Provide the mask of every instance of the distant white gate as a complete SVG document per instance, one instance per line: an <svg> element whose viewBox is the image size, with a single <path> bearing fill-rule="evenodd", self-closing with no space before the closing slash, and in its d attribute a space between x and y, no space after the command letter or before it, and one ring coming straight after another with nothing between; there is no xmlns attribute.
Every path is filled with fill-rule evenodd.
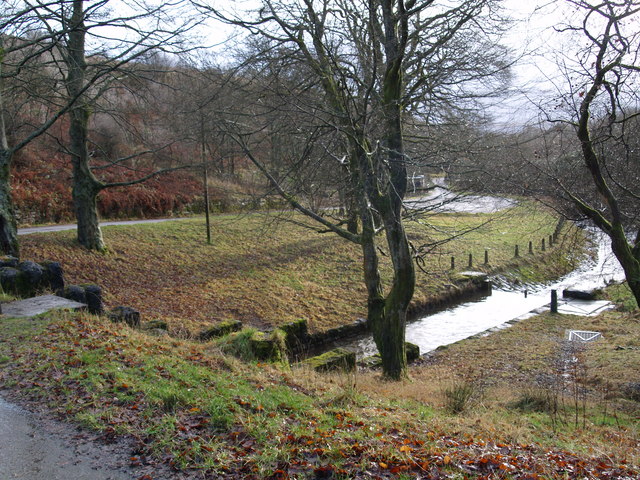
<svg viewBox="0 0 640 480"><path fill-rule="evenodd" d="M587 331L569 330L567 333L567 340L572 341L589 342L594 341L602 337L601 332Z"/></svg>

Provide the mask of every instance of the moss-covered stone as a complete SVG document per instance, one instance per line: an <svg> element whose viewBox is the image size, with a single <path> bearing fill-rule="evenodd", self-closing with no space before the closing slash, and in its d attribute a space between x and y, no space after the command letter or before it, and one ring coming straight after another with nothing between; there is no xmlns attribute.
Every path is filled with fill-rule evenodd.
<svg viewBox="0 0 640 480"><path fill-rule="evenodd" d="M54 291L64 286L60 264L53 262L48 262L38 263L31 261L18 262L17 258L9 256L0 256L0 283L4 291L20 298L32 297L50 289Z"/></svg>
<svg viewBox="0 0 640 480"><path fill-rule="evenodd" d="M415 361L420 358L420 349L418 345L413 344L409 342L405 342L405 347L406 353L407 363L411 363ZM358 364L366 368L380 368L382 365L382 361L379 353L372 356L366 357L358 362Z"/></svg>
<svg viewBox="0 0 640 480"><path fill-rule="evenodd" d="M356 357L355 352L350 351L343 348L337 348L318 356L312 357L302 362L302 364L310 367L319 372L342 371L351 371L355 370L356 364Z"/></svg>
<svg viewBox="0 0 640 480"><path fill-rule="evenodd" d="M277 329L272 332L265 332L259 331L253 328L246 328L236 332L234 332L218 339L217 343L224 352L235 356L246 361L281 362L287 360L285 338L286 336L282 330Z"/></svg>
<svg viewBox="0 0 640 480"><path fill-rule="evenodd" d="M0 268L3 267L8 267L17 268L17 267L19 263L19 259L13 256L7 255L3 255L1 256L0 257Z"/></svg>
<svg viewBox="0 0 640 480"><path fill-rule="evenodd" d="M287 348L290 350L294 350L299 349L308 343L309 337L307 319L300 319L293 322L288 323L279 327L284 332Z"/></svg>
<svg viewBox="0 0 640 480"><path fill-rule="evenodd" d="M407 363L411 363L419 359L420 357L420 350L419 346L409 342L405 342L406 355Z"/></svg>
<svg viewBox="0 0 640 480"><path fill-rule="evenodd" d="M45 261L40 263L43 268L45 272L45 277L50 289L54 291L64 288L64 273L61 264L58 262L49 261Z"/></svg>
<svg viewBox="0 0 640 480"><path fill-rule="evenodd" d="M0 283L4 292L12 294L21 297L29 296L31 289L30 283L28 281L27 277L24 272L12 267L2 267L0 270Z"/></svg>
<svg viewBox="0 0 640 480"><path fill-rule="evenodd" d="M61 289L57 290L55 295L72 300L81 303L87 303L86 298L86 293L84 287L77 285L69 285Z"/></svg>
<svg viewBox="0 0 640 480"><path fill-rule="evenodd" d="M118 306L111 311L108 316L111 321L115 323L124 323L128 324L131 328L139 328L140 324L140 312L130 307Z"/></svg>
<svg viewBox="0 0 640 480"><path fill-rule="evenodd" d="M25 296L30 296L36 292L43 289L44 284L48 285L48 281L46 281L44 268L40 265L32 261L23 261L18 265L18 269L26 275L26 287Z"/></svg>
<svg viewBox="0 0 640 480"><path fill-rule="evenodd" d="M282 331L277 330L269 334L257 330L250 338L250 345L253 355L256 360L271 362L281 362L286 356L284 351L283 353L284 341L286 337Z"/></svg>
<svg viewBox="0 0 640 480"><path fill-rule="evenodd" d="M199 340L203 341L207 341L211 339L216 338L222 337L231 333L239 331L242 327L242 323L237 320L229 320L217 324L200 332L198 336Z"/></svg>
<svg viewBox="0 0 640 480"><path fill-rule="evenodd" d="M93 284L85 284L80 286L85 290L85 295L87 306L87 310L92 314L96 315L100 315L104 313L104 308L102 298L102 292L101 288L97 285Z"/></svg>
<svg viewBox="0 0 640 480"><path fill-rule="evenodd" d="M359 365L366 368L379 368L382 366L382 362L381 358L379 354L374 354L376 355L369 356L364 358L358 362Z"/></svg>

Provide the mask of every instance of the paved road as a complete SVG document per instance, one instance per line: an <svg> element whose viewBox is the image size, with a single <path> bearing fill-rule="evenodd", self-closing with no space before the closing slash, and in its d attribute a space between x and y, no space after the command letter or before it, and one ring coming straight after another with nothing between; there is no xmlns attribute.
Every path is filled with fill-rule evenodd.
<svg viewBox="0 0 640 480"><path fill-rule="evenodd" d="M26 235L36 233L52 232L69 230L73 230L77 228L77 224L64 224L62 225L57 225L36 227L22 228L18 228L18 235ZM152 223L159 223L178 220L182 220L185 218L166 218L164 219L132 220L130 221L112 221L100 222L100 226L124 225L128 225Z"/></svg>
<svg viewBox="0 0 640 480"><path fill-rule="evenodd" d="M139 477L127 465L128 456L123 452L118 455L108 446L97 444L92 441L84 441L83 434L64 424L51 421L46 421L0 398L0 479L42 480L128 480Z"/></svg>

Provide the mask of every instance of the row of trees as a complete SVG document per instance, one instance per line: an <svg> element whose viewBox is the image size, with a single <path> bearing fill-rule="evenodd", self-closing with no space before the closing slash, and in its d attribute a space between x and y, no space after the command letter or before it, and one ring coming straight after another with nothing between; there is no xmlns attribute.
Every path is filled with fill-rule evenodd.
<svg viewBox="0 0 640 480"><path fill-rule="evenodd" d="M176 142L189 145L197 163L212 155L250 161L272 191L309 219L309 227L335 234L360 246L368 295L368 320L382 358L385 376L396 380L405 376L404 326L415 283L414 262L423 249L409 242L404 228L408 173L421 169L447 170L467 185L536 194L567 216L588 217L612 238L613 250L623 264L630 285L640 302L640 234L630 238L629 228L636 228L637 194L629 172L637 172L636 84L638 43L633 25L639 8L635 0L564 0L575 22L557 28L588 42L574 64L564 61L568 90L554 100L554 109L543 108L551 122L562 122L533 136L530 129L520 135L492 133L481 120L483 100L504 91L509 81L510 56L499 40L508 25L500 15L500 0L263 0L247 10L202 0L179 1L142 9L138 1L128 14L114 13L107 0L16 0L3 4L0 43L0 129L0 245L5 253L19 253L8 182L12 156L65 117L69 126L63 144L73 166L73 198L78 224L78 240L87 248L104 250L96 212L96 198L103 188L143 181L163 170L185 167L174 162L131 181L111 184L97 179L91 153L90 121L118 95L130 95L135 81L166 101L166 106L147 116L172 120L163 141L147 142L147 147L108 159L107 165L128 164L139 155L155 155ZM206 17L248 33L233 58L226 56L226 68L215 68L200 60L168 69L147 58L161 51L187 54L186 37ZM8 131L7 115L24 98L34 113L27 125ZM385 280L378 269L380 252L391 256L393 275ZM327 197L341 209L324 210ZM128 11L126 2L118 5L118 12ZM46 77L49 82L34 82L37 75Z"/></svg>

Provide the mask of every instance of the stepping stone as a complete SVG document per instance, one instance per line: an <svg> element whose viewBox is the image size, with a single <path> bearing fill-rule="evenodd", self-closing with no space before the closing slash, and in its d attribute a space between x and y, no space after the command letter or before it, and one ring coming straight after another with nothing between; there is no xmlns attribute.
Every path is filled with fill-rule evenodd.
<svg viewBox="0 0 640 480"><path fill-rule="evenodd" d="M56 309L62 309L77 310L87 308L86 304L77 302L53 295L45 295L26 299L12 302L2 305L2 314L8 317L29 317L38 315Z"/></svg>

